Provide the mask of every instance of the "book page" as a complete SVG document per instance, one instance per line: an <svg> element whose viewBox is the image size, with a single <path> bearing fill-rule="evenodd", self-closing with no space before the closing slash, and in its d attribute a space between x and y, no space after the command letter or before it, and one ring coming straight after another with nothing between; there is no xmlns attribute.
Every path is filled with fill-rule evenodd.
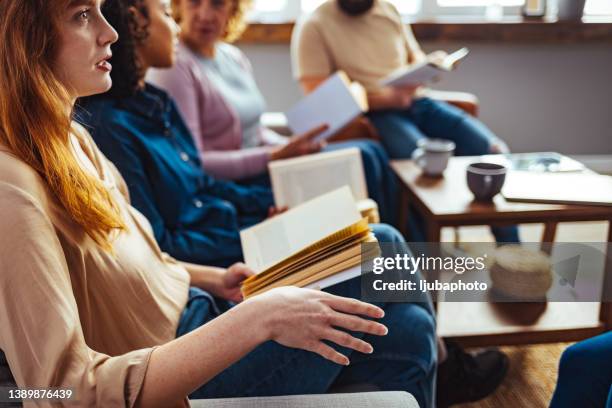
<svg viewBox="0 0 612 408"><path fill-rule="evenodd" d="M292 159L269 162L269 170L276 206L292 208L302 203L326 193L345 186L349 186L355 200L365 200L368 196L362 160L359 149L354 148L305 156Z"/></svg>
<svg viewBox="0 0 612 408"><path fill-rule="evenodd" d="M511 171L507 175L505 184L502 191L503 196L509 201L559 204L598 205L612 206L612 176L608 176L589 173L546 173Z"/></svg>
<svg viewBox="0 0 612 408"><path fill-rule="evenodd" d="M470 49L462 48L449 55L439 64L431 60L424 61L416 64L400 68L381 81L381 86L393 86L422 85L434 81L442 74L450 71L454 69L456 65L468 55Z"/></svg>
<svg viewBox="0 0 612 408"><path fill-rule="evenodd" d="M361 275L361 265L358 266L355 266L344 271L322 279L303 287L313 289L323 289L337 284Z"/></svg>
<svg viewBox="0 0 612 408"><path fill-rule="evenodd" d="M300 251L300 250L360 221L361 216L357 208L349 187L346 186L318 197L252 227L241 231L241 240L245 263L255 271L260 272Z"/></svg>
<svg viewBox="0 0 612 408"><path fill-rule="evenodd" d="M445 71L427 62L423 62L421 63L415 64L409 67L403 68L392 74L381 82L381 86L401 86L414 85L414 86L428 83L434 81L439 75Z"/></svg>
<svg viewBox="0 0 612 408"><path fill-rule="evenodd" d="M453 70L459 62L463 60L469 53L469 49L465 47L450 54L446 57L441 65L448 71Z"/></svg>
<svg viewBox="0 0 612 408"><path fill-rule="evenodd" d="M361 106L363 102L352 93L350 82L344 73L338 72L327 80L285 113L290 128L294 134L302 134L326 123L330 127L314 140L324 140L332 136L364 112L365 108Z"/></svg>
<svg viewBox="0 0 612 408"><path fill-rule="evenodd" d="M366 223L366 229L365 234L358 234L357 236L344 239L338 243L333 243L326 246L324 240L303 250L275 265L255 275L250 277L243 282L243 287L248 288L257 287L279 279L285 276L293 274L305 269L313 267L318 268L331 258L338 259L343 259L355 246L360 247L361 243L368 242L375 238L368 228Z"/></svg>

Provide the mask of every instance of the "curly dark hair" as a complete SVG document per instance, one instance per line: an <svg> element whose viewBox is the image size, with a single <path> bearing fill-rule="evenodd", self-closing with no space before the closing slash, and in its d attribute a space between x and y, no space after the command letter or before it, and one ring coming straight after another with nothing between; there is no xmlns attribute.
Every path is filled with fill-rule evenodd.
<svg viewBox="0 0 612 408"><path fill-rule="evenodd" d="M113 56L110 61L113 66L111 73L112 87L105 95L120 98L132 96L139 88L140 83L144 77L144 73L136 55L136 46L146 40L148 36L149 17L148 10L145 4L145 0L106 0L101 11L109 23L118 33L119 37L118 41L111 46ZM139 23L128 8L135 7L145 17L145 24Z"/></svg>

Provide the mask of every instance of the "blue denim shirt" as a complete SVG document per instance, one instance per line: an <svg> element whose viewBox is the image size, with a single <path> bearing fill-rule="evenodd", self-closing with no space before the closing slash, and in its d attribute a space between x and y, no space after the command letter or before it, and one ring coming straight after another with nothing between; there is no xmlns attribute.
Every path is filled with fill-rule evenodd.
<svg viewBox="0 0 612 408"><path fill-rule="evenodd" d="M144 90L129 98L117 99L105 96L97 96L80 101L76 113L76 119L88 128L101 151L115 164L127 183L132 205L145 215L151 223L156 238L161 248L179 260L202 264L225 266L242 259L239 230L263 220L273 202L272 194L269 188L258 186L244 186L229 182L217 180L204 172L193 140L173 101L165 92L147 83Z"/></svg>

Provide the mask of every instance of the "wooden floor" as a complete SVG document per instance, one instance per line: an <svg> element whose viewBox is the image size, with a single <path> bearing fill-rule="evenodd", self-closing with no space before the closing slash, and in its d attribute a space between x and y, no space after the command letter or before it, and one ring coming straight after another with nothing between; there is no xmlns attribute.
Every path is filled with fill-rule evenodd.
<svg viewBox="0 0 612 408"><path fill-rule="evenodd" d="M569 344L558 343L554 344L514 347L503 347L502 349L510 358L510 370L504 382L493 395L476 403L457 405L458 408L543 408L548 407L557 379L558 362L563 351Z"/></svg>
<svg viewBox="0 0 612 408"><path fill-rule="evenodd" d="M556 382L559 357L569 343L558 343L554 344L508 347L503 347L502 350L507 353L510 358L510 371L504 382L493 395L477 403L457 405L461 408L541 408L548 407ZM571 223L559 225L557 241L574 242L590 242L605 241L608 226L604 223ZM487 228L477 227L461 228L460 235L461 241L482 242L492 240ZM526 226L521 228L521 237L523 241L539 241L543 228L539 226ZM452 241L454 237L452 230L444 230L443 235L443 240Z"/></svg>

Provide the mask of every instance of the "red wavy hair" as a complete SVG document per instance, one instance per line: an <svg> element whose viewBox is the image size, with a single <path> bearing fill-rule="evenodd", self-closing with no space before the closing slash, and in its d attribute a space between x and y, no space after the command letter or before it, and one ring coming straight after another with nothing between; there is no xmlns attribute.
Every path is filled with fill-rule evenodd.
<svg viewBox="0 0 612 408"><path fill-rule="evenodd" d="M0 0L0 140L18 157L38 172L73 220L80 225L93 240L107 249L111 249L110 232L114 229L124 229L125 225L116 204L100 180L90 175L78 164L70 146L70 135L72 131L72 100L64 85L58 80L52 69L52 64L57 53L59 44L59 17L71 0Z"/></svg>

